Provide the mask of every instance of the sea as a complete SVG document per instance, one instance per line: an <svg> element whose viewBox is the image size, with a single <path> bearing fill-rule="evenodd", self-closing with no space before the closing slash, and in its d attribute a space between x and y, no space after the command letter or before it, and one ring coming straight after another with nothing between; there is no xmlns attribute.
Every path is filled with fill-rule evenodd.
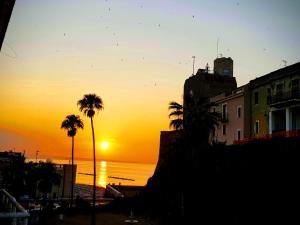
<svg viewBox="0 0 300 225"><path fill-rule="evenodd" d="M156 164L135 163L121 162L101 161L96 162L96 178L97 186L101 186L104 187L108 184L124 185L133 186L143 186L147 184L147 180L153 175L156 165ZM82 184L93 185L93 161L85 160L74 160L74 162L77 166L76 183L78 184ZM71 164L71 160L56 159L52 159L51 162L58 164ZM26 161L37 161L34 159L29 159ZM38 159L38 161L47 161L44 159Z"/></svg>

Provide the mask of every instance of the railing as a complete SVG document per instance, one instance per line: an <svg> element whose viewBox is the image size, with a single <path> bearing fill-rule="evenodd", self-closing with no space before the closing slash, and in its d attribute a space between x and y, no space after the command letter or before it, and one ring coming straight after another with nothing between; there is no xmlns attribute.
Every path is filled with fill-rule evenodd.
<svg viewBox="0 0 300 225"><path fill-rule="evenodd" d="M3 189L0 189L0 200L2 204L7 210L7 212L0 212L0 221L1 219L5 219L7 220L11 219L11 224L14 225L18 224L23 225L27 225L28 223L29 213L17 202L15 198L11 196L8 192Z"/></svg>
<svg viewBox="0 0 300 225"><path fill-rule="evenodd" d="M255 140L270 139L277 137L300 137L300 130L294 130L290 131L284 131L274 132L271 134L266 134L258 135L254 137L250 138L245 138L241 140L236 140L232 143L235 144L244 144L251 141Z"/></svg>
<svg viewBox="0 0 300 225"><path fill-rule="evenodd" d="M106 188L106 190L110 193L116 198L122 198L125 196L123 194L116 189L110 185L107 185Z"/></svg>
<svg viewBox="0 0 300 225"><path fill-rule="evenodd" d="M294 99L299 100L300 100L300 91L298 90L292 90L294 91L282 92L272 96L270 96L269 103L271 104L275 104L281 102L292 100Z"/></svg>

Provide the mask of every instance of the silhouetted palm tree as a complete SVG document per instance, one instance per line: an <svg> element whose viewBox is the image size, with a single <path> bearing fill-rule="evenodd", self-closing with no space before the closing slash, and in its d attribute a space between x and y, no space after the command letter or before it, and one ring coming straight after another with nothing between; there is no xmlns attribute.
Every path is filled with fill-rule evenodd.
<svg viewBox="0 0 300 225"><path fill-rule="evenodd" d="M174 101L170 102L168 108L171 112L168 117L175 119L171 119L170 123L170 127L176 130L181 130L184 128L186 133L193 136L197 136L196 138L199 140L203 140L208 141L208 138L217 125L220 119L220 113L216 112L211 112L211 107L216 106L215 103L211 102L206 98L198 98L191 96L187 96L189 97L185 97L185 102L184 106Z"/></svg>
<svg viewBox="0 0 300 225"><path fill-rule="evenodd" d="M210 136L212 132L218 124L221 116L220 113L211 111L211 108L217 104L211 102L206 98L186 97L184 107L184 121L183 126L185 130L189 137L195 140L203 141L208 142Z"/></svg>
<svg viewBox="0 0 300 225"><path fill-rule="evenodd" d="M76 135L77 131L77 129L83 129L84 127L83 121L82 121L78 115L74 115L74 114L72 115L68 115L62 123L61 126L61 128L67 130L67 135L70 137L72 137L72 163L71 174L72 172L71 179L71 208L73 204L73 199L74 181L74 141L74 136Z"/></svg>
<svg viewBox="0 0 300 225"><path fill-rule="evenodd" d="M180 104L174 101L173 101L169 103L169 105L168 109L172 111L171 112L169 115L169 118L173 118L175 119L171 119L170 124L169 123L170 128L174 128L175 130L179 130L183 129L183 106Z"/></svg>
<svg viewBox="0 0 300 225"><path fill-rule="evenodd" d="M96 190L96 159L95 144L95 140L93 122L93 118L95 114L95 110L99 111L104 109L103 102L101 98L95 94L88 94L84 95L83 99L79 100L77 104L79 106L79 110L83 112L85 116L89 117L91 119L91 123L93 140L93 157L94 165L93 194L93 205L92 222L91 220L92 225L95 225L95 210Z"/></svg>

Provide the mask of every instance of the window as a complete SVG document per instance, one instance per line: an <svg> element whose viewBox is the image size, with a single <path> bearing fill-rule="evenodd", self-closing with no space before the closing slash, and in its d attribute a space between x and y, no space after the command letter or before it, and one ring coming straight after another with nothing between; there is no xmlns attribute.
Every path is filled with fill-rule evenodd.
<svg viewBox="0 0 300 225"><path fill-rule="evenodd" d="M222 107L222 117L223 119L227 119L227 104L223 104Z"/></svg>
<svg viewBox="0 0 300 225"><path fill-rule="evenodd" d="M256 120L255 125L254 129L255 127L255 134L259 134L259 120Z"/></svg>
<svg viewBox="0 0 300 225"><path fill-rule="evenodd" d="M228 69L224 69L223 72L224 75L230 75L230 71Z"/></svg>
<svg viewBox="0 0 300 225"><path fill-rule="evenodd" d="M255 92L254 95L254 103L257 104L258 104L258 92Z"/></svg>
<svg viewBox="0 0 300 225"><path fill-rule="evenodd" d="M241 106L238 106L237 109L237 118L241 118Z"/></svg>
<svg viewBox="0 0 300 225"><path fill-rule="evenodd" d="M241 130L238 129L237 132L237 140L241 140Z"/></svg>
<svg viewBox="0 0 300 225"><path fill-rule="evenodd" d="M226 125L223 125L222 127L222 131L223 135L226 135Z"/></svg>

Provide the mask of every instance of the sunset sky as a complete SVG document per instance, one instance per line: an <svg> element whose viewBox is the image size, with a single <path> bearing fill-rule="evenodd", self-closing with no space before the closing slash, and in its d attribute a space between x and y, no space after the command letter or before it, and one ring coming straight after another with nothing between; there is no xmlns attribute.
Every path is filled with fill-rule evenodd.
<svg viewBox="0 0 300 225"><path fill-rule="evenodd" d="M95 93L101 97L104 103L104 110L97 114L94 119L98 159L137 162L156 163L158 155L160 130L169 130L168 103L172 100L181 101L184 81L192 74L192 56L196 55L196 68L204 67L207 62L212 67L216 54L217 39L219 38L219 53L234 60L234 74L240 87L250 80L282 67L284 58L289 65L300 61L300 31L299 27L300 15L300 0L290 0L213 1L195 0L154 0L148 1L122 0L17 0L12 15L0 55L0 150L26 151L27 156L32 157L38 149L42 158L70 157L71 147L71 140L59 126L67 114L79 114L84 120L86 129L78 131L75 140L75 158L92 158L92 141L90 121L79 112L76 102L88 93ZM106 140L110 145L108 149L102 151L99 144Z"/></svg>

